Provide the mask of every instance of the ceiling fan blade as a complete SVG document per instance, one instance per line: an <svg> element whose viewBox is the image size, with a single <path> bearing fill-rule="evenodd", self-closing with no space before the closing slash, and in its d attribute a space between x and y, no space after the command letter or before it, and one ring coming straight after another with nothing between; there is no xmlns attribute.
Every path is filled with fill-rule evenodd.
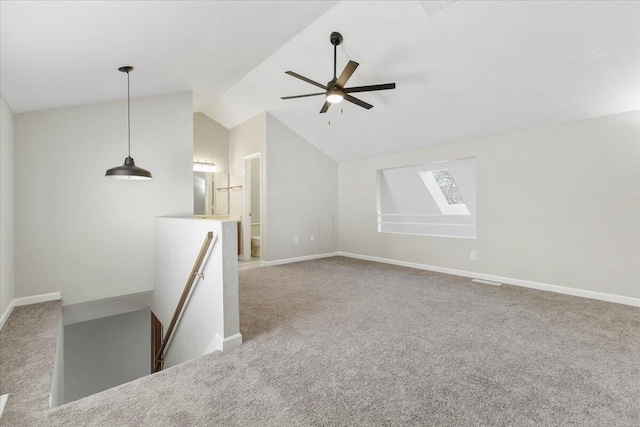
<svg viewBox="0 0 640 427"><path fill-rule="evenodd" d="M351 76L359 65L359 63L350 60L337 80L335 84L338 88L343 88L346 83Z"/></svg>
<svg viewBox="0 0 640 427"><path fill-rule="evenodd" d="M321 110L320 111L321 115L323 113L326 113L329 108L331 105L332 104L327 101L326 100Z"/></svg>
<svg viewBox="0 0 640 427"><path fill-rule="evenodd" d="M299 79L316 86L321 88L325 90L327 90L326 86L307 78L292 71L286 71L285 73L289 75Z"/></svg>
<svg viewBox="0 0 640 427"><path fill-rule="evenodd" d="M396 85L395 83L386 83L388 84L383 84L363 86L349 88L345 88L342 90L346 93L353 93L362 92L377 91L382 90L395 89Z"/></svg>
<svg viewBox="0 0 640 427"><path fill-rule="evenodd" d="M367 103L361 100L351 96L347 94L346 93L344 99L366 109L370 109L373 108L373 105Z"/></svg>
<svg viewBox="0 0 640 427"><path fill-rule="evenodd" d="M306 94L302 95L292 96L281 97L281 99L291 99L307 97L322 95L326 95L326 92L322 92L320 93Z"/></svg>

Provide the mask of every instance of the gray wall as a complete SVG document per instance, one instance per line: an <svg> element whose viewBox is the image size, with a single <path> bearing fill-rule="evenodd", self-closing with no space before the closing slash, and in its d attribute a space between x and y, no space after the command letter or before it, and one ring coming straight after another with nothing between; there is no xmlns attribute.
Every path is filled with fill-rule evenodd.
<svg viewBox="0 0 640 427"><path fill-rule="evenodd" d="M193 157L194 161L202 161L215 163L217 168L217 172L229 172L229 130L212 119L201 113L195 113L193 117Z"/></svg>
<svg viewBox="0 0 640 427"><path fill-rule="evenodd" d="M511 133L339 164L340 251L463 270L631 297L640 297L640 110L538 129ZM459 239L378 233L376 211L376 171L380 169L476 156L477 171L477 239ZM470 260L471 250L477 251L477 261Z"/></svg>
<svg viewBox="0 0 640 427"><path fill-rule="evenodd" d="M12 111L4 99L0 97L0 213L0 315L3 314L14 297L14 117Z"/></svg>
<svg viewBox="0 0 640 427"><path fill-rule="evenodd" d="M270 114L263 113L230 130L230 185L243 185L243 157L261 152L261 178L264 191L260 215L262 242L262 259L269 261L332 252L337 248L337 238L338 164ZM243 190L231 191L231 214L242 214L243 200ZM293 243L296 234L299 238L299 243ZM309 240L314 234L314 241Z"/></svg>
<svg viewBox="0 0 640 427"><path fill-rule="evenodd" d="M267 139L268 177L266 195L268 203L266 254L263 258L269 261L332 252L336 249L338 198L338 164L270 114L267 114ZM299 243L294 243L294 236L299 236ZM314 235L315 241L310 240L310 235Z"/></svg>
<svg viewBox="0 0 640 427"><path fill-rule="evenodd" d="M268 172L267 168L266 143L266 113L261 113L249 120L231 129L229 133L229 185L232 186L240 185L244 186L244 157L261 152L261 164L262 170L261 179L263 188L266 188L266 181ZM244 189L237 189L230 192L230 213L233 215L242 215L244 203ZM263 201L260 214L260 220L261 224L265 224L267 216L267 201L263 194ZM268 240L265 228L261 226L262 240L262 256L263 260L265 256L264 242Z"/></svg>
<svg viewBox="0 0 640 427"><path fill-rule="evenodd" d="M55 358L54 361L54 367L52 377L50 395L50 405L52 408L64 404L64 329L62 316L60 317Z"/></svg>
<svg viewBox="0 0 640 427"><path fill-rule="evenodd" d="M151 374L150 310L146 309L64 326L64 404Z"/></svg>
<svg viewBox="0 0 640 427"><path fill-rule="evenodd" d="M239 322L237 243L237 227L234 221L205 220L190 218L155 218L154 260L155 286L152 296L151 309L163 325L166 332L183 290L185 280L189 278L194 261L197 257L204 239L208 232L212 232L217 239L201 269L204 279L197 279L169 344L165 351L165 368L172 366L203 355L241 342Z"/></svg>
<svg viewBox="0 0 640 427"><path fill-rule="evenodd" d="M122 163L127 154L127 115L126 100L28 113L16 115L15 191L16 297L60 291L66 304L149 290L153 288L153 217L164 215L191 215L193 207L192 162L193 156L193 118L191 92L172 95L132 99L131 153L138 165L151 171L154 177L151 181L112 180L104 177L105 171Z"/></svg>
<svg viewBox="0 0 640 427"><path fill-rule="evenodd" d="M229 186L244 185L244 157L257 153L262 153L263 171L265 170L266 156L266 113L262 113L249 120L233 128L229 132ZM243 190L235 190L231 192L231 203L230 210L231 214L242 214L243 206ZM262 177L264 185L265 174Z"/></svg>

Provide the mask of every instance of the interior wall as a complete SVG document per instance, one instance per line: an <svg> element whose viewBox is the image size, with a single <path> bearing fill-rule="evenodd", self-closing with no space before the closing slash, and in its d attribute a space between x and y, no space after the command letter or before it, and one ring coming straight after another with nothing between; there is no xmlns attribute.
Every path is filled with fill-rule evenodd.
<svg viewBox="0 0 640 427"><path fill-rule="evenodd" d="M261 159L262 173L261 175L262 187L266 188L267 165L266 144L266 113L261 113L251 119L229 130L229 186L244 186L244 157L257 153L261 153ZM230 192L230 214L235 215L242 215L244 203L244 189L235 189ZM263 194L263 202L261 207L260 220L261 224L266 223L267 201ZM263 242L267 240L266 231L263 226L262 235ZM263 247L262 257L266 255Z"/></svg>
<svg viewBox="0 0 640 427"><path fill-rule="evenodd" d="M64 326L64 384L64 404L142 377L150 374L151 366L151 356L150 309L146 309Z"/></svg>
<svg viewBox="0 0 640 427"><path fill-rule="evenodd" d="M57 339L56 352L54 360L54 366L52 376L50 394L50 404L51 408L57 407L64 404L64 329L62 316L59 322L59 326Z"/></svg>
<svg viewBox="0 0 640 427"><path fill-rule="evenodd" d="M200 270L204 278L195 282L164 356L166 368L229 346L241 343L239 311L237 243L237 227L234 221L207 220L190 218L172 218L164 217L155 219L155 240L154 245L155 269L155 287L152 295L151 309L163 325L166 332L182 293L185 280L189 278L195 261L208 232L212 232L216 240Z"/></svg>
<svg viewBox="0 0 640 427"><path fill-rule="evenodd" d="M157 97L133 98L131 104L131 154L139 166L151 171L154 179L150 181L133 181L104 178L106 169L122 164L127 154L127 115L126 100L20 114L15 117L16 128L15 179L16 296L21 297L59 291L66 304L149 290L153 288L153 217L167 215L191 215L193 207L192 163L193 159L193 117L191 92Z"/></svg>
<svg viewBox="0 0 640 427"><path fill-rule="evenodd" d="M336 243L338 204L338 164L303 138L270 114L267 114L267 156L269 160L268 169L267 196L269 211L266 227L269 237L266 243L266 260L270 261L333 252L337 247ZM293 240L298 236L298 244Z"/></svg>
<svg viewBox="0 0 640 427"><path fill-rule="evenodd" d="M440 215L442 212L419 174L420 171L447 169L453 176L458 187L471 214L475 216L475 181L475 159L454 159L450 162L441 162L381 170L380 176L380 209L382 214L423 214Z"/></svg>
<svg viewBox="0 0 640 427"><path fill-rule="evenodd" d="M505 134L339 164L339 201L340 251L469 271L630 297L640 297L640 136L640 110L568 123L556 126ZM376 209L376 171L381 169L476 156L477 176L477 239L467 239L378 233ZM470 251L477 251L477 261L470 260Z"/></svg>
<svg viewBox="0 0 640 427"><path fill-rule="evenodd" d="M193 157L194 161L213 162L216 166L216 172L229 172L229 130L207 116L201 113L193 113Z"/></svg>
<svg viewBox="0 0 640 427"><path fill-rule="evenodd" d="M0 315L4 314L14 297L14 116L11 108L0 95Z"/></svg>
<svg viewBox="0 0 640 427"><path fill-rule="evenodd" d="M244 157L257 153L263 153L262 161L265 162L266 134L266 113L262 113L249 120L229 130L229 186L242 186L244 183ZM237 189L231 192L231 214L242 215L244 195L243 194L243 189Z"/></svg>

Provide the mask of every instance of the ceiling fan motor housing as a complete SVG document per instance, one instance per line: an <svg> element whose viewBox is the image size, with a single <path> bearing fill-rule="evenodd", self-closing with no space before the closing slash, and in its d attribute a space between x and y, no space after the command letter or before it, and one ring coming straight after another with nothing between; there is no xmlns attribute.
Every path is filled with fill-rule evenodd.
<svg viewBox="0 0 640 427"><path fill-rule="evenodd" d="M332 32L330 36L330 40L332 45L336 46L340 45L343 40L343 36L338 32Z"/></svg>

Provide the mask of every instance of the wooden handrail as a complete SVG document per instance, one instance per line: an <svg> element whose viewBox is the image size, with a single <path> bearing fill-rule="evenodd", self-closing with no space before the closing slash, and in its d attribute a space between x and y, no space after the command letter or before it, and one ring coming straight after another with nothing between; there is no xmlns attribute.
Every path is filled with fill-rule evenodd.
<svg viewBox="0 0 640 427"><path fill-rule="evenodd" d="M213 232L208 232L203 243L186 284L173 316L159 350L155 357L155 366L153 372L154 373L162 370L164 360L163 359L164 352L171 337L171 335L180 316L187 299L190 293L201 266L213 240Z"/></svg>

